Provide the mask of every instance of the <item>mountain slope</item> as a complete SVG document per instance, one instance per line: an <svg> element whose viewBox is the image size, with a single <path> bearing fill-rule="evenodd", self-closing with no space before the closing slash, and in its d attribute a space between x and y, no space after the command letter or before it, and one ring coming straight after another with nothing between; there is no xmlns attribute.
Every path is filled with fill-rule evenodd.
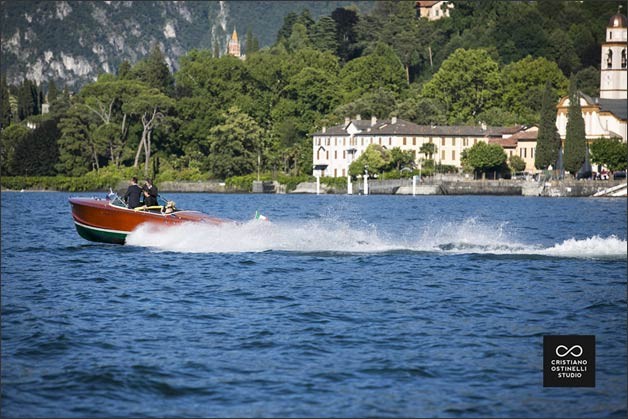
<svg viewBox="0 0 628 419"><path fill-rule="evenodd" d="M225 49L229 35L236 26L242 39L249 28L258 39L261 47L273 44L286 14L293 11L298 13L307 8L315 19L322 15L329 15L334 9L352 3L347 1L224 1L216 2L194 1L165 2L159 1L110 1L98 2L0 1L2 25L2 60L0 70L5 73L10 84L16 84L27 78L43 84L51 79L61 85L78 86L96 78L100 72L115 72L123 59L134 63L147 54L154 43L159 44L171 69L176 69L178 58L192 48L212 48L215 42Z"/></svg>

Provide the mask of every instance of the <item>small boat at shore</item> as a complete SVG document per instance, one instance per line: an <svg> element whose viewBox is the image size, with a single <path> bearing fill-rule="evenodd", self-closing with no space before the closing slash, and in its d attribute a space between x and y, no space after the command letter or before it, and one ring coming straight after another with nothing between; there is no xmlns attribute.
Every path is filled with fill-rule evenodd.
<svg viewBox="0 0 628 419"><path fill-rule="evenodd" d="M73 197L68 199L72 210L72 215L78 234L86 240L98 242L124 244L127 235L140 225L145 224L151 224L159 227L177 225L188 222L199 223L205 223L216 225L233 222L232 220L213 217L198 211L177 209L172 201L164 201L163 205L148 207L128 208L125 202L115 194L111 194L104 198L97 198Z"/></svg>

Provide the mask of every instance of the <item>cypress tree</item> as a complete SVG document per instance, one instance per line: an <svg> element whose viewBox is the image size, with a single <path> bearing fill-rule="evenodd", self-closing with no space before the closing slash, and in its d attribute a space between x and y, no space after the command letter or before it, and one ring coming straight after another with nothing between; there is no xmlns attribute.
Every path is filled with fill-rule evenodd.
<svg viewBox="0 0 628 419"><path fill-rule="evenodd" d="M118 77L120 80L124 80L128 79L132 68L130 63L126 60L122 61L118 68Z"/></svg>
<svg viewBox="0 0 628 419"><path fill-rule="evenodd" d="M21 121L32 115L36 115L36 98L33 94L32 82L28 79L24 79L18 90L18 119Z"/></svg>
<svg viewBox="0 0 628 419"><path fill-rule="evenodd" d="M566 127L566 135L564 153L564 165L565 169L575 175L581 167L585 160L586 146L586 140L585 127L580 104L580 95L577 89L576 78L572 75L570 79L569 94L570 103L568 110L568 119Z"/></svg>
<svg viewBox="0 0 628 419"><path fill-rule="evenodd" d="M549 79L546 83L541 106L540 119L535 157L535 167L540 170L546 170L551 164L556 170L556 164L561 140L556 125L556 113L555 104L553 98L554 96Z"/></svg>
<svg viewBox="0 0 628 419"><path fill-rule="evenodd" d="M249 55L259 50L259 44L256 37L253 35L251 30L249 29L246 34L245 51L245 55Z"/></svg>
<svg viewBox="0 0 628 419"><path fill-rule="evenodd" d="M3 74L1 77L0 86L1 111L0 118L0 129L6 128L10 124L12 119L12 115L10 101L10 95L9 88L7 82L6 75Z"/></svg>
<svg viewBox="0 0 628 419"><path fill-rule="evenodd" d="M217 41L214 42L213 51L213 57L215 58L219 58L220 56L220 47Z"/></svg>
<svg viewBox="0 0 628 419"><path fill-rule="evenodd" d="M50 104L56 101L59 92L55 83L54 80L50 79L48 86L47 97L47 103Z"/></svg>

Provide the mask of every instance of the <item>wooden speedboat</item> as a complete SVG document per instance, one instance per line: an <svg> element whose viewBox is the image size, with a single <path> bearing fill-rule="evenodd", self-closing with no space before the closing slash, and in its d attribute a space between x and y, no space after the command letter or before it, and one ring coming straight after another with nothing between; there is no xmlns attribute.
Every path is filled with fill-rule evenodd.
<svg viewBox="0 0 628 419"><path fill-rule="evenodd" d="M205 223L216 225L233 221L213 217L197 211L176 209L171 201L163 205L151 207L141 207L134 209L128 208L121 198L114 194L106 199L76 197L68 199L72 209L72 215L78 234L86 240L109 243L124 244L127 236L137 227L142 224L148 223L160 226L170 226L188 222Z"/></svg>

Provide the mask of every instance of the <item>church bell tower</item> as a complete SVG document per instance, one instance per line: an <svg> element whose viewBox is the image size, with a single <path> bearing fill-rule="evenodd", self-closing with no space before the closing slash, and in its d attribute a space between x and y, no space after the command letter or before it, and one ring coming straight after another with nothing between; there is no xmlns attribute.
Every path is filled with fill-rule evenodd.
<svg viewBox="0 0 628 419"><path fill-rule="evenodd" d="M239 43L237 32L234 26L234 30L228 43L228 54L236 57L241 58L240 41Z"/></svg>
<svg viewBox="0 0 628 419"><path fill-rule="evenodd" d="M607 99L628 99L628 93L627 53L628 33L627 17L618 13L611 17L606 30L606 42L602 44L601 50L600 93L600 98Z"/></svg>

